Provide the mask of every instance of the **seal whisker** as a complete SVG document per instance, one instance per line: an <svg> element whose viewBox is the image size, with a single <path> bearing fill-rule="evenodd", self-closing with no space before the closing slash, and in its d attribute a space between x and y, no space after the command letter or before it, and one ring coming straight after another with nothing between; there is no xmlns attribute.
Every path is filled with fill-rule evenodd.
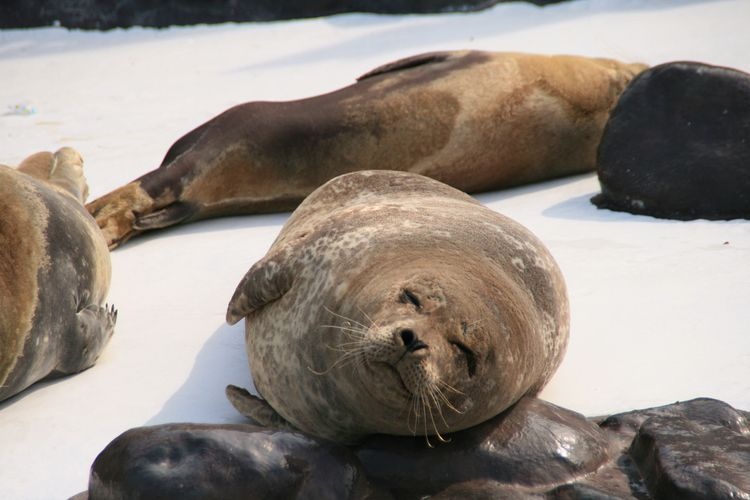
<svg viewBox="0 0 750 500"><path fill-rule="evenodd" d="M369 330L362 328L358 328L348 327L336 325L320 325L321 328L328 328L337 329L345 332L348 334L354 333L359 334L364 338L366 334L367 334Z"/></svg>
<svg viewBox="0 0 750 500"><path fill-rule="evenodd" d="M437 424L434 418L434 415L428 400L426 405L434 431L436 436L440 441L445 443L450 442L450 440L446 440L440 433L438 429ZM439 405L437 408L439 409ZM441 415L442 417L442 412ZM426 435L426 430L425 433Z"/></svg>
<svg viewBox="0 0 750 500"><path fill-rule="evenodd" d="M424 423L423 425L424 431L424 436L427 444L429 448L435 448L429 440L429 436L427 430L427 414L428 406L426 403L426 398L424 398L424 390L419 391L419 399L422 404L423 415L422 415Z"/></svg>
<svg viewBox="0 0 750 500"><path fill-rule="evenodd" d="M436 394L446 401L447 406L458 413L462 413L457 410L446 400L444 396L441 392L438 387L434 386L430 387L431 396L435 404L440 417L447 429L451 427L446 420L443 414L441 406L438 401ZM439 432L435 425L435 430L438 437L442 442L450 442L453 440L449 438L448 439L444 438ZM433 424L434 426L434 419Z"/></svg>
<svg viewBox="0 0 750 500"><path fill-rule="evenodd" d="M324 306L324 309L331 314L339 318L356 324L366 330L370 329L369 328L369 327L351 318L349 318L340 314L336 313L328 308L329 307Z"/></svg>
<svg viewBox="0 0 750 500"><path fill-rule="evenodd" d="M417 396L413 393L410 401L409 408L407 416L407 427L412 434L416 436L419 415L417 405ZM411 415L414 414L414 426L411 425Z"/></svg>
<svg viewBox="0 0 750 500"><path fill-rule="evenodd" d="M370 340L369 336L361 333L342 330L348 339L352 342L356 342L363 343Z"/></svg>
<svg viewBox="0 0 750 500"><path fill-rule="evenodd" d="M442 380L438 380L437 382L444 387L460 395L465 396L465 393L456 389L449 384L445 382Z"/></svg>
<svg viewBox="0 0 750 500"><path fill-rule="evenodd" d="M448 424L443 415L440 403L435 393L435 387L431 386L427 388L427 392L435 406L436 409L441 419L447 428Z"/></svg>
<svg viewBox="0 0 750 500"><path fill-rule="evenodd" d="M446 406L455 412L459 414L464 414L464 412L460 410L459 410L449 401L447 397L439 388L440 387L434 386L434 390L438 396L442 399Z"/></svg>
<svg viewBox="0 0 750 500"><path fill-rule="evenodd" d="M342 368L357 361L361 357L357 355L361 353L358 349L346 352L340 357L330 366L324 370L320 372L314 369L310 366L307 367L309 371L316 375L324 375L330 373L333 369L338 368Z"/></svg>
<svg viewBox="0 0 750 500"><path fill-rule="evenodd" d="M362 352L366 350L363 348L367 345L363 342L351 342L349 343L339 344L335 346L329 345L325 346L330 350L345 353L353 353L354 350Z"/></svg>
<svg viewBox="0 0 750 500"><path fill-rule="evenodd" d="M378 323L373 320L372 319L367 313L358 306L357 308L360 312L370 323L371 327L373 327L373 326L377 329L381 328L380 327Z"/></svg>

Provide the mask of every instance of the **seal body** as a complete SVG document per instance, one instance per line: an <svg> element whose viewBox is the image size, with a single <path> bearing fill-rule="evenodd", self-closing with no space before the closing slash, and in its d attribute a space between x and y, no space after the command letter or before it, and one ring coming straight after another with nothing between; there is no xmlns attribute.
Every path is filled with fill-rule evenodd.
<svg viewBox="0 0 750 500"><path fill-rule="evenodd" d="M247 351L255 386L266 402L229 390L230 399L246 415L269 426L285 422L304 432L343 443L355 442L372 433L437 435L470 427L497 415L526 394L535 394L546 384L561 361L568 338L569 318L565 285L557 265L543 244L521 225L486 208L467 195L444 184L416 174L387 171L367 171L340 176L315 191L294 212L265 257L253 266L240 283L228 307L227 319L231 324L245 317Z"/></svg>
<svg viewBox="0 0 750 500"><path fill-rule="evenodd" d="M591 200L601 208L682 220L750 218L750 74L733 69L694 62L673 62L652 67L635 78L621 96L606 126L598 152L598 174L602 192Z"/></svg>
<svg viewBox="0 0 750 500"><path fill-rule="evenodd" d="M103 235L82 204L87 192L80 155L69 147L53 153L39 153L28 158L16 169L0 165L0 335L0 400L11 397L39 380L74 373L92 366L112 334L117 312L103 304L110 284L110 258Z"/></svg>
<svg viewBox="0 0 750 500"><path fill-rule="evenodd" d="M112 248L137 233L187 221L230 214L255 213L293 209L308 193L339 174L360 170L379 169L410 171L431 177L467 192L487 191L594 170L596 150L608 112L625 86L645 66L582 57L460 51L423 54L382 66L361 77L357 83L328 94L290 102L252 102L233 107L180 138L169 150L160 167L88 205Z"/></svg>

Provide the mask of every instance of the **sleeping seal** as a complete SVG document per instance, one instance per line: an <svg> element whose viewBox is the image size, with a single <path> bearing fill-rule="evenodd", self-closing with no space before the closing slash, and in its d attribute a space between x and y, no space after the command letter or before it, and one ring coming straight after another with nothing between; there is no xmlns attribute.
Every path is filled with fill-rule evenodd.
<svg viewBox="0 0 750 500"><path fill-rule="evenodd" d="M626 84L646 66L583 57L459 51L422 54L379 67L359 78L355 84L325 95L289 102L252 102L233 107L180 138L168 151L160 167L92 202L89 206L112 249L139 232L210 217L289 210L320 185L338 175L358 170L379 169L410 171L431 177L469 193L492 190L594 170L596 151L608 113Z"/></svg>
<svg viewBox="0 0 750 500"><path fill-rule="evenodd" d="M247 350L253 380L264 401L230 385L227 395L241 412L265 426L289 426L316 436L346 444L355 443L370 434L440 435L474 426L495 416L526 395L539 393L561 362L567 342L569 325L568 302L563 277L549 252L535 236L519 224L487 208L459 190L417 174L388 171L365 171L336 177L311 194L291 216L265 257L253 266L239 284L228 307L227 321L233 324L245 317Z"/></svg>
<svg viewBox="0 0 750 500"><path fill-rule="evenodd" d="M82 205L89 191L82 170L82 158L72 148L62 148L53 154L48 152L38 153L28 158L16 169L0 165L0 334L0 400L7 399L40 380L78 372L92 366L111 336L116 319L116 311L103 304L110 285L110 258L106 243L95 222Z"/></svg>

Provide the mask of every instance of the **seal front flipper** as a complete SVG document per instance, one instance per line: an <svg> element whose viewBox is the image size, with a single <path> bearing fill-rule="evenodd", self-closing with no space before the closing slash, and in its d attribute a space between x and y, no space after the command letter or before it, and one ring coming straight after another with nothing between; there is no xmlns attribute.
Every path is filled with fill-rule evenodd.
<svg viewBox="0 0 750 500"><path fill-rule="evenodd" d="M441 52L431 52L408 57L389 63L379 66L372 70L357 78L357 82L379 75L387 73L392 73L425 65L445 61L451 56L452 52L443 51Z"/></svg>
<svg viewBox="0 0 750 500"><path fill-rule="evenodd" d="M237 287L229 304L226 315L226 321L231 325L235 324L252 312L271 302L280 298L291 288L294 278L289 269L290 252L287 248L259 261L250 268Z"/></svg>
<svg viewBox="0 0 750 500"><path fill-rule="evenodd" d="M51 376L73 374L93 366L113 334L117 318L117 310L112 306L106 305L102 307L91 304L82 308L76 313L75 332L70 336L70 340L63 347L63 353L59 364Z"/></svg>
<svg viewBox="0 0 750 500"><path fill-rule="evenodd" d="M232 385L228 385L225 390L226 395L230 402L238 412L264 427L284 429L296 430L265 401L258 397L254 396L245 389Z"/></svg>

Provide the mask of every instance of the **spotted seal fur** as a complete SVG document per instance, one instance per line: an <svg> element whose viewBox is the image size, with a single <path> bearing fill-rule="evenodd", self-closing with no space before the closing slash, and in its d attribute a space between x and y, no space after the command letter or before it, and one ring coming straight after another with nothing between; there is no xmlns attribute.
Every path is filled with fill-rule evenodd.
<svg viewBox="0 0 750 500"><path fill-rule="evenodd" d="M541 242L523 226L485 207L466 194L422 175L390 171L366 171L339 176L314 192L295 211L264 258L252 266L238 286L228 307L227 321L234 324L245 317L246 343L252 377L262 400L236 387L227 388L230 399L242 413L267 426L290 426L310 434L343 443L353 443L370 434L423 434L436 436L474 426L502 412L524 395L539 393L559 365L567 343L569 324L568 302L563 278L555 261Z"/></svg>

